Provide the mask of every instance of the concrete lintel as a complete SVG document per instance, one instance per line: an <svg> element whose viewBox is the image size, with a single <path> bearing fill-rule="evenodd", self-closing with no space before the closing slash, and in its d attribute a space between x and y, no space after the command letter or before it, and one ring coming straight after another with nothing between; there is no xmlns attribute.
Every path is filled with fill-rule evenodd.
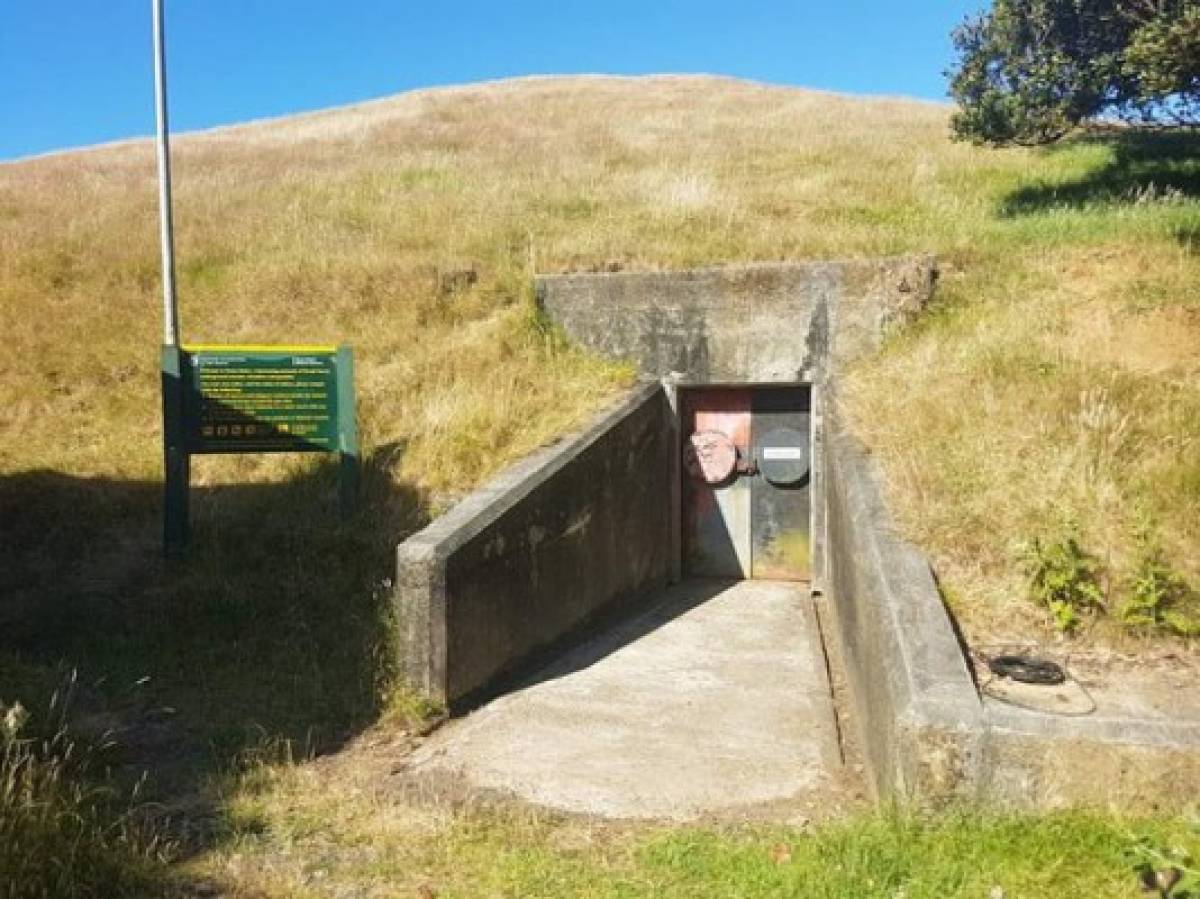
<svg viewBox="0 0 1200 899"><path fill-rule="evenodd" d="M535 283L541 309L574 340L600 354L633 362L646 376L661 377L675 374L685 382L713 385L722 383L753 384L813 382L830 356L841 362L874 349L889 330L917 314L931 296L938 267L932 256L800 262L748 263L678 271L540 275Z"/></svg>

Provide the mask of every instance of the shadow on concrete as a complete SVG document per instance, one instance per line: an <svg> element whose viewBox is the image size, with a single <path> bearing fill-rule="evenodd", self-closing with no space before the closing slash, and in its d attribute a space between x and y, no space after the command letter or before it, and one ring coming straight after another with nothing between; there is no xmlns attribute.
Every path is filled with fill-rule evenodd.
<svg viewBox="0 0 1200 899"><path fill-rule="evenodd" d="M657 592L634 597L599 615L550 644L531 654L518 668L498 677L484 689L474 691L451 705L452 716L461 717L506 694L521 691L541 683L561 678L588 667L711 599L730 587L737 579L709 578L686 578L681 584L668 586Z"/></svg>
<svg viewBox="0 0 1200 899"><path fill-rule="evenodd" d="M1064 182L1040 182L1021 187L1007 196L1000 205L1000 214L1006 218L1034 214L1056 209L1082 209L1100 206L1128 206L1151 202L1167 202L1200 198L1200 133L1147 132L1089 134L1043 151L1051 154L1083 145L1098 145L1112 149L1110 161L1077 179ZM1196 234L1180 235L1181 242L1195 241Z"/></svg>
<svg viewBox="0 0 1200 899"><path fill-rule="evenodd" d="M562 648L552 660L544 658L542 667L513 684L513 689L519 690L564 677L592 666L625 647L650 634L729 589L738 580L730 578L691 578L648 597L634 607L627 607L621 615L596 622L587 633L576 637L571 646Z"/></svg>
<svg viewBox="0 0 1200 899"><path fill-rule="evenodd" d="M383 686L395 670L389 620L395 543L427 522L427 498L392 476L405 450L401 444L377 448L362 464L362 504L351 520L342 521L337 512L336 462L316 462L286 482L192 488L192 541L185 559L166 562L161 555L162 483L76 476L38 469L0 478L0 700L20 700L37 718L66 678L75 680L71 730L84 742L111 735L114 746L105 752L104 768L120 784L148 775L143 796L167 810L183 809L180 840L197 850L222 838L222 811L204 798L210 780L262 755L334 751L378 717Z"/></svg>
<svg viewBox="0 0 1200 899"><path fill-rule="evenodd" d="M974 687L977 693L981 692L981 687L975 667L971 662L972 654L970 645L955 613L946 599L946 591L942 581L932 564L929 569L931 575L948 622L961 652Z"/></svg>

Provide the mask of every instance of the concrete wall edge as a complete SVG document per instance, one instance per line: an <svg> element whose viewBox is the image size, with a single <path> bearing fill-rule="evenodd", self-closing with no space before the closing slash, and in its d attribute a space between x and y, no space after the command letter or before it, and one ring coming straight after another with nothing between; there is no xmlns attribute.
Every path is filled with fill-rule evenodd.
<svg viewBox="0 0 1200 899"><path fill-rule="evenodd" d="M600 439L616 424L662 389L661 382L655 381L640 381L578 430L516 461L462 499L444 514L398 545L397 551L405 558L426 560L431 556L444 559L456 548L477 536L505 512L554 476L572 459Z"/></svg>

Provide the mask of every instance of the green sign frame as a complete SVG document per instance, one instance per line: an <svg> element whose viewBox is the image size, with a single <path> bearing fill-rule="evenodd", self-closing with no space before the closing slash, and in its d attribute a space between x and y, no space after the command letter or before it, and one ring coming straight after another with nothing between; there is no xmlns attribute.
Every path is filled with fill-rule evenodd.
<svg viewBox="0 0 1200 899"><path fill-rule="evenodd" d="M190 456L198 454L301 452L326 452L339 454L339 500L343 517L353 513L358 493L359 452L355 409L353 353L348 346L196 345L179 347L163 345L161 361L164 419L165 489L164 544L167 555L179 555L187 544L189 529Z"/></svg>

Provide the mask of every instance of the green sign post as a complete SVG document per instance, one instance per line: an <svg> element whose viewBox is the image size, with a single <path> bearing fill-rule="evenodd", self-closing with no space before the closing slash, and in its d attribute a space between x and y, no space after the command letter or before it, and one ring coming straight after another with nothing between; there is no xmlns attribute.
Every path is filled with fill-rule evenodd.
<svg viewBox="0 0 1200 899"><path fill-rule="evenodd" d="M353 355L347 346L191 346L163 345L162 372L166 482L164 539L167 555L179 555L188 540L190 456L196 454L259 452L330 452L339 454L339 495L343 516L352 512L357 494L358 448L353 381Z"/></svg>
<svg viewBox="0 0 1200 899"><path fill-rule="evenodd" d="M181 346L175 282L163 0L152 0L152 10L163 301L163 339L161 363L165 466L164 548L168 557L181 554L188 540L190 460L192 454L252 452L334 452L340 455L339 492L343 516L351 513L357 496L358 451L353 382L353 358L348 346Z"/></svg>

